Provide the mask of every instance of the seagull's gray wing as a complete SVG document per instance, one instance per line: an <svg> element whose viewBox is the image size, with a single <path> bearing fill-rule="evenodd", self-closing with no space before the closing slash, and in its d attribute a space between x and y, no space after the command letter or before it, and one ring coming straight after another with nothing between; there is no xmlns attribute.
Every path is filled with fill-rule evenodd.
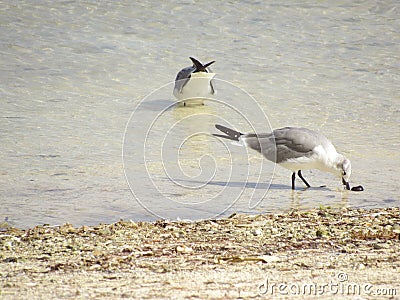
<svg viewBox="0 0 400 300"><path fill-rule="evenodd" d="M276 162L276 149L273 134L269 133L270 134L245 134L240 137L240 138L244 143L246 146L263 154L267 159L271 161Z"/></svg>
<svg viewBox="0 0 400 300"><path fill-rule="evenodd" d="M289 159L301 157L303 156L308 157L312 155L315 147L321 144L325 143L326 138L317 132L305 128L289 127L274 130L273 133L267 134L247 134L242 137L248 147L261 153L269 160L278 163L284 162Z"/></svg>
<svg viewBox="0 0 400 300"><path fill-rule="evenodd" d="M317 132L305 128L289 127L278 129L273 131L274 135L274 139L276 144L277 149L276 158L278 163L283 162L289 159L301 157L310 157L313 153L314 148L322 143L323 136Z"/></svg>
<svg viewBox="0 0 400 300"><path fill-rule="evenodd" d="M190 66L183 69L179 72L178 73L175 80L175 85L174 89L181 93L183 88L189 80L191 75L196 69L194 66Z"/></svg>

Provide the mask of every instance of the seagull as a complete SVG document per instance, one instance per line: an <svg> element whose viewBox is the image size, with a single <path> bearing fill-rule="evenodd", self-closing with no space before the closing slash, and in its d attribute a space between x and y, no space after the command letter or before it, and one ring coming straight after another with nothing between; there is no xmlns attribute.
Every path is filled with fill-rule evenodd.
<svg viewBox="0 0 400 300"><path fill-rule="evenodd" d="M194 65L185 68L178 72L175 80L175 84L173 92L174 96L186 106L187 102L183 100L191 100L196 99L200 101L191 101L190 104L203 104L202 99L211 97L216 94L216 92L212 78L216 75L210 71L212 70L208 67L216 61L212 61L204 65L199 61L191 56L190 58Z"/></svg>
<svg viewBox="0 0 400 300"><path fill-rule="evenodd" d="M349 178L351 174L351 165L350 160L338 153L333 145L325 136L318 132L306 128L294 127L287 127L276 129L271 133L265 133L259 134L249 133L245 134L221 125L216 124L215 127L226 135L212 134L215 136L232 140L238 141L247 147L257 151L270 161L274 162L292 171L292 189L295 190L295 183L296 173L309 189L310 185L302 175L301 170L312 169L317 169L325 172L329 172L342 179L343 184L347 190L350 190ZM354 190L361 190L362 186L354 188Z"/></svg>

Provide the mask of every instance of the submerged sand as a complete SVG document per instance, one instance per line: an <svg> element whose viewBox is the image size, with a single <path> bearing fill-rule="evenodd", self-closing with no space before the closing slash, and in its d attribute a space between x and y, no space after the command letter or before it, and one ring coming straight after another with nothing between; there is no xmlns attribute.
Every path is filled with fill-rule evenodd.
<svg viewBox="0 0 400 300"><path fill-rule="evenodd" d="M400 299L400 209L396 207L380 209L338 209L322 208L306 211L294 211L278 214L245 215L237 214L228 218L193 222L173 221L142 222L122 221L112 224L76 228L69 224L61 226L39 226L24 230L8 227L4 223L0 233L0 299L26 299L149 298L176 299L187 298L200 299L273 298L302 299L317 298Z"/></svg>

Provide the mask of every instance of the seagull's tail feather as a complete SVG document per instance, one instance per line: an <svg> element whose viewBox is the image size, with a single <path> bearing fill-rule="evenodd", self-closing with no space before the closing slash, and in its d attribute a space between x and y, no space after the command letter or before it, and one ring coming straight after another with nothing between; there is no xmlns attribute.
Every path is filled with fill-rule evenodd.
<svg viewBox="0 0 400 300"><path fill-rule="evenodd" d="M222 132L226 134L227 135L215 134L212 135L223 138L230 139L235 141L239 141L239 137L244 134L239 132L221 125L217 124L216 123L215 127Z"/></svg>
<svg viewBox="0 0 400 300"><path fill-rule="evenodd" d="M207 67L208 67L216 61L212 61L204 65L199 61L196 59L192 57L189 57L193 63L196 68L197 69L193 72L209 72L207 71Z"/></svg>
<svg viewBox="0 0 400 300"><path fill-rule="evenodd" d="M208 63L207 63L203 66L205 69L209 67L209 66L215 62L216 61L212 61Z"/></svg>

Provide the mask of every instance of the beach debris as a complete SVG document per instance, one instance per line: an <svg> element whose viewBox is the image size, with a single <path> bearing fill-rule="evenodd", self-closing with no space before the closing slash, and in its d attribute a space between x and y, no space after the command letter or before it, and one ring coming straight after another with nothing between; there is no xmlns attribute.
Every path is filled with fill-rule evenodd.
<svg viewBox="0 0 400 300"><path fill-rule="evenodd" d="M185 222L161 220L153 222L134 222L121 220L115 223L76 227L70 224L51 226L42 225L24 230L10 227L0 233L0 273L15 276L22 273L35 274L54 272L73 272L80 270L91 272L128 272L142 268L158 273L170 272L176 270L191 270L197 266L204 265L235 263L249 264L254 263L267 264L282 269L298 268L313 265L300 259L302 251L324 253L330 252L351 254L365 251L378 254L374 256L368 255L367 260L357 256L349 256L354 262L355 269L361 263L367 267L379 258L380 251L391 251L392 260L400 260L400 208L360 209L321 207L305 211L295 210L283 213L251 215L237 214L229 218ZM281 253L292 256L285 258ZM330 263L338 265L339 261Z"/></svg>
<svg viewBox="0 0 400 300"><path fill-rule="evenodd" d="M184 245L179 245L176 247L176 251L179 253L188 253L193 252L193 249L191 247Z"/></svg>

